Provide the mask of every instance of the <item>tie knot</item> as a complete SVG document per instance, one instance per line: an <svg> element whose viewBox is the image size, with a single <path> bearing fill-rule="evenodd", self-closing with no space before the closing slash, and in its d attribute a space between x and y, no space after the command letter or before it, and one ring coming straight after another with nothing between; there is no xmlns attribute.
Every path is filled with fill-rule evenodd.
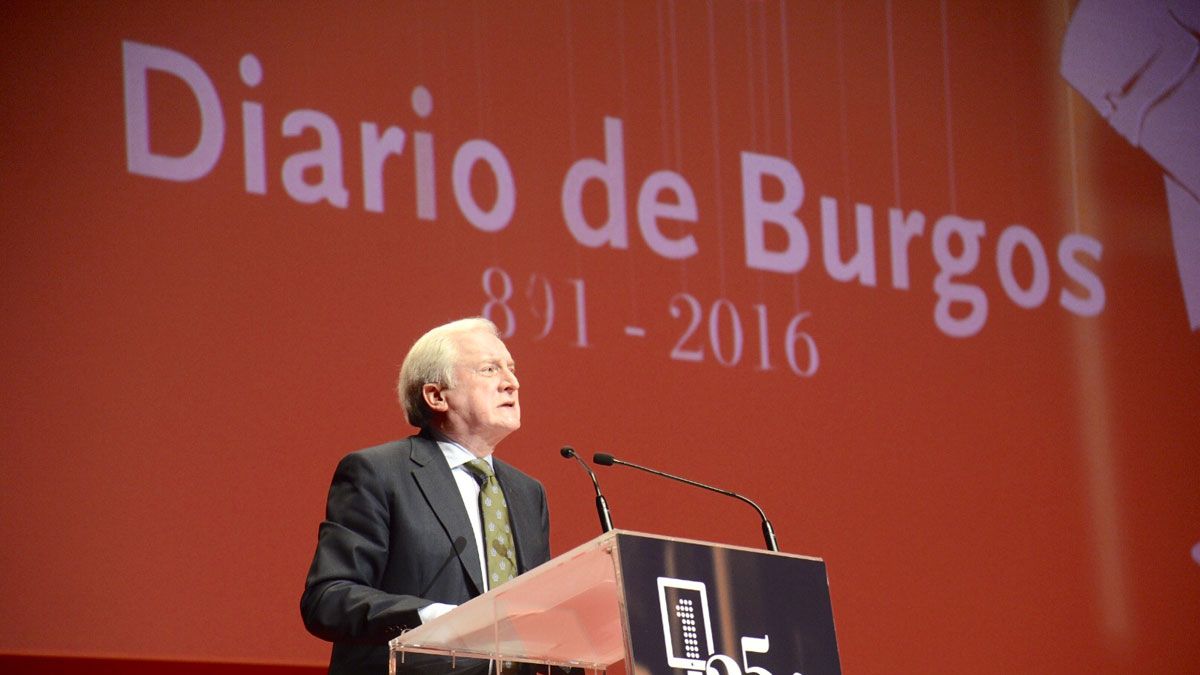
<svg viewBox="0 0 1200 675"><path fill-rule="evenodd" d="M485 461L481 459L474 459L465 463L464 467L469 471L481 482L485 482L494 476L494 472L491 466Z"/></svg>

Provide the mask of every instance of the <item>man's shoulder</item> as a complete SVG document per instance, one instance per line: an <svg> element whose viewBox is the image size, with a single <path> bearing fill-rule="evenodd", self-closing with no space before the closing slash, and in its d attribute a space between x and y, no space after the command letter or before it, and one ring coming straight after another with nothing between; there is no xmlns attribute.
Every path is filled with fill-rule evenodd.
<svg viewBox="0 0 1200 675"><path fill-rule="evenodd" d="M383 463L409 462L428 454L437 448L435 443L419 435L413 435L408 437L357 450L349 453L343 458L341 462L364 462L375 465Z"/></svg>

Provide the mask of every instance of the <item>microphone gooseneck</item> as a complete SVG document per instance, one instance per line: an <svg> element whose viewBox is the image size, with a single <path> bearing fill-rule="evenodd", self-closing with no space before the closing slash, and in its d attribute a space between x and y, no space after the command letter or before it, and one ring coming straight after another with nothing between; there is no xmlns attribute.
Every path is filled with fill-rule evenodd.
<svg viewBox="0 0 1200 675"><path fill-rule="evenodd" d="M596 504L597 512L602 530L605 533L613 529L610 511L606 500L602 493L597 479L594 473L587 465L571 446L564 446L559 450L562 457L576 460L588 474L592 482L596 496Z"/></svg>
<svg viewBox="0 0 1200 675"><path fill-rule="evenodd" d="M618 459L607 453L595 453L592 458L594 463L603 466L622 465L646 472L665 478L735 498L753 507L761 518L762 524L762 531L767 548L771 551L778 552L779 550L774 529L764 512L756 503L748 498L736 493L647 467Z"/></svg>

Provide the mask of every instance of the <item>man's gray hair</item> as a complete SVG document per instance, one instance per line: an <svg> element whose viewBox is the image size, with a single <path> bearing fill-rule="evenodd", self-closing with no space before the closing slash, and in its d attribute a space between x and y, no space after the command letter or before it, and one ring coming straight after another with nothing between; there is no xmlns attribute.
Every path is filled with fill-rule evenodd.
<svg viewBox="0 0 1200 675"><path fill-rule="evenodd" d="M448 389L454 386L454 366L458 355L453 337L459 334L482 330L500 338L499 328L491 321L481 317L472 317L454 321L429 330L413 344L401 366L397 388L399 399L405 411L408 422L412 425L424 429L432 422L434 413L425 402L422 390L425 384L433 383Z"/></svg>

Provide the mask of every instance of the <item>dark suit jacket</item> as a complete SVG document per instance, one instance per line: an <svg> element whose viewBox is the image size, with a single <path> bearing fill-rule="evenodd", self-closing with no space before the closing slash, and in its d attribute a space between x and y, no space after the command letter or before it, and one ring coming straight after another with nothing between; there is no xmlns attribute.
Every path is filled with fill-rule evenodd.
<svg viewBox="0 0 1200 675"><path fill-rule="evenodd" d="M442 451L430 437L424 434L347 454L338 465L329 491L326 516L319 529L317 547L300 603L305 627L315 636L334 642L329 671L333 675L387 673L387 641L421 623L416 610L434 602L460 604L482 592L481 567L474 536L460 493ZM494 457L495 473L508 502L520 573L549 560L548 510L544 489L538 481ZM402 671L428 673L449 671L447 660L407 655ZM464 673L464 660L460 659L453 673Z"/></svg>

